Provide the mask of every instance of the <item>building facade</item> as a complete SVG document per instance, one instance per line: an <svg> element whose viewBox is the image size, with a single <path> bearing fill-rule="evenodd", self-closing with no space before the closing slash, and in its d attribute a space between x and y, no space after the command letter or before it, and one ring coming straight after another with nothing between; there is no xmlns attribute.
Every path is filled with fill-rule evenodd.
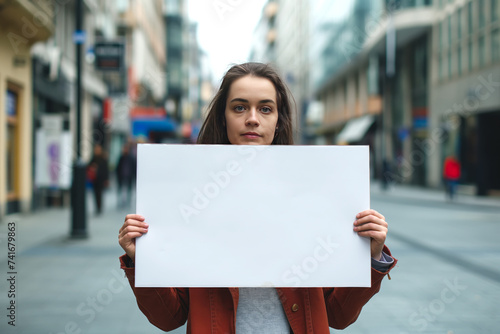
<svg viewBox="0 0 500 334"><path fill-rule="evenodd" d="M393 181L431 187L440 187L442 183L442 164L446 156L453 155L460 159L462 169L461 190L483 195L496 193L500 187L498 177L494 171L498 170L499 140L492 124L498 123L498 110L500 106L499 81L499 9L497 0L443 1L373 1L353 0L339 20L320 20L322 16L343 12L339 4L317 4L310 13L321 16L312 17L314 39L320 42L311 48L313 57L320 66L311 70L313 91L321 106L323 119L314 129L313 141L334 144L368 144L372 149L373 172L375 176Z"/></svg>
<svg viewBox="0 0 500 334"><path fill-rule="evenodd" d="M33 77L33 146L34 185L33 190L34 208L49 206L69 205L73 162L76 157L77 145L80 145L81 157L85 162L91 159L94 144L100 144L107 149L109 145L109 132L103 121L103 104L108 95L108 89L101 73L94 68L93 47L100 38L112 27L104 15L110 11L110 6L94 1L85 1L83 5L82 19L85 36L82 46L82 110L80 122L81 126L81 141L77 144L76 93L76 50L73 33L76 22L76 2L54 3L54 34L46 41L37 43L32 49Z"/></svg>
<svg viewBox="0 0 500 334"><path fill-rule="evenodd" d="M309 0L274 0L267 2L263 9L261 17L255 29L250 57L251 61L269 63L276 67L290 90L296 104L296 117L293 121L295 125L294 130L295 141L299 143L303 141L303 135L300 130L303 126L304 114L310 99L309 80L309 59L308 55L309 41Z"/></svg>
<svg viewBox="0 0 500 334"><path fill-rule="evenodd" d="M0 218L8 214L27 211L31 208L32 202L33 172L33 144L32 140L33 122L33 117L31 48L36 42L48 39L54 31L54 9L52 1L19 1L3 2L0 14L0 176Z"/></svg>
<svg viewBox="0 0 500 334"><path fill-rule="evenodd" d="M183 99L186 95L186 61L187 50L186 45L187 35L186 31L188 26L186 15L185 1L181 0L167 0L165 3L165 24L167 29L166 38L167 68L168 74L166 82L167 98L167 112L173 116L177 121L181 122L183 117Z"/></svg>
<svg viewBox="0 0 500 334"><path fill-rule="evenodd" d="M303 143L303 136L302 132L304 116L310 100L309 79L309 47L310 43L309 34L309 11L310 1L306 0L279 0L276 18L276 65L282 76L285 80L295 101L296 107L296 113L294 137L296 143Z"/></svg>
<svg viewBox="0 0 500 334"><path fill-rule="evenodd" d="M276 65L277 58L276 51L276 34L277 36L276 18L279 6L277 1L273 0L269 0L265 5L263 9L262 14L255 28L253 36L251 51L249 57L250 61L254 61L266 63L270 63Z"/></svg>
<svg viewBox="0 0 500 334"><path fill-rule="evenodd" d="M126 77L127 87L126 94L116 95L114 99L113 114L125 115L131 130L126 133L136 141L149 141L160 142L175 135L175 124L168 119L165 109L167 86L167 59L165 15L165 1L161 0L148 1L144 0L129 0L121 1L118 7L118 36L124 40L126 45L126 65L127 73ZM123 144L126 138L122 136L119 143Z"/></svg>
<svg viewBox="0 0 500 334"><path fill-rule="evenodd" d="M500 122L500 6L498 0L457 1L438 1L435 5L437 19L433 26L431 50L431 88L429 96L430 111L430 127L445 129L446 135L439 144L438 154L430 155L428 163L428 184L434 186L440 183L440 167L445 156L455 155L462 164L462 186L469 187L470 192L480 195L500 194L500 132L496 130Z"/></svg>
<svg viewBox="0 0 500 334"><path fill-rule="evenodd" d="M79 144L84 162L91 158L94 144L102 144L109 155L112 168L118 158L122 144L129 140L133 130L133 116L136 109L158 108L164 110L166 98L166 31L163 0L147 1L132 0L109 2L90 0L83 1L83 34L75 34L76 9L74 1L23 1L7 1L0 12L0 108L0 190L0 218L11 213L40 208L49 205L69 205L69 190L71 186L73 161ZM75 38L82 40L83 59L81 131L81 142L76 142L75 92L76 70ZM114 68L116 59L100 59L102 43L115 43L120 47L110 52L120 54L119 65Z"/></svg>

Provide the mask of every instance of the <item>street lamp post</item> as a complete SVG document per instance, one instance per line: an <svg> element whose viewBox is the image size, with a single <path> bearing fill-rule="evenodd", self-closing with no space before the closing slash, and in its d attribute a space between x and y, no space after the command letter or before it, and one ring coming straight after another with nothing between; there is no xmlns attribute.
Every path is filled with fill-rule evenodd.
<svg viewBox="0 0 500 334"><path fill-rule="evenodd" d="M71 235L72 238L85 238L88 236L86 226L87 219L86 212L86 191L85 187L86 177L86 165L83 161L81 155L81 104L82 64L82 47L85 37L82 27L83 17L83 0L76 0L75 14L76 22L76 30L74 36L76 59L76 115L75 119L76 123L76 155L73 166L73 175L71 195L72 216Z"/></svg>
<svg viewBox="0 0 500 334"><path fill-rule="evenodd" d="M381 152L382 157L381 162L382 166L381 167L382 175L381 180L382 190L386 190L391 180L390 163L387 157L387 124L391 116L392 118L391 97L391 92L392 80L395 75L396 69L396 33L393 20L392 13L389 13L386 39L386 63L384 81L384 105L381 116L382 133Z"/></svg>

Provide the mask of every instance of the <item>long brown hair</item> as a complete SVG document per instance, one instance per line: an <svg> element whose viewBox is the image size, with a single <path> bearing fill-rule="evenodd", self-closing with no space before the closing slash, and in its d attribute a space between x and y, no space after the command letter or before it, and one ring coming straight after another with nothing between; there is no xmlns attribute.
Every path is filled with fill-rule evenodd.
<svg viewBox="0 0 500 334"><path fill-rule="evenodd" d="M227 134L225 115L226 103L230 88L232 83L240 78L248 75L267 79L271 81L275 87L277 98L278 117L276 135L271 145L293 145L292 115L291 96L287 87L276 71L270 65L261 63L250 62L232 66L226 73L223 78L220 88L209 106L207 116L201 128L197 141L198 144L230 144Z"/></svg>

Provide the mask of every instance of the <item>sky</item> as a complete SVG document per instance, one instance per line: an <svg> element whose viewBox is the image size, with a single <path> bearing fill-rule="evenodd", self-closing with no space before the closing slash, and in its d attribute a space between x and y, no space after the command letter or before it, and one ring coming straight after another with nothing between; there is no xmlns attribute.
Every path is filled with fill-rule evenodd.
<svg viewBox="0 0 500 334"><path fill-rule="evenodd" d="M188 13L190 20L198 22L198 38L200 46L209 56L214 81L218 83L229 67L231 63L239 63L247 61L251 48L253 31L257 24L262 12L263 7L267 0L188 0Z"/></svg>

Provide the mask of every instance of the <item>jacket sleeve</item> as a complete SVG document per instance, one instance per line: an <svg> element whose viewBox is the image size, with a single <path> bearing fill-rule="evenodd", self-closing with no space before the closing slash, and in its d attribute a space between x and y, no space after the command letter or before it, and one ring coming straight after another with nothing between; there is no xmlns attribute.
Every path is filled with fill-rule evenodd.
<svg viewBox="0 0 500 334"><path fill-rule="evenodd" d="M185 324L188 315L189 305L189 290L186 288L151 288L135 287L135 268L131 268L127 267L127 263L132 260L126 255L120 257L121 268L124 270L137 301L139 308L152 324L164 331L171 331Z"/></svg>
<svg viewBox="0 0 500 334"><path fill-rule="evenodd" d="M323 290L328 317L329 326L336 329L344 329L356 321L363 307L380 289L382 279L385 277L396 264L398 260L394 259L394 262L387 271L383 273L372 268L371 271L371 288L362 288L358 287L354 288L324 288ZM383 251L390 256L392 256L388 248L385 245Z"/></svg>

